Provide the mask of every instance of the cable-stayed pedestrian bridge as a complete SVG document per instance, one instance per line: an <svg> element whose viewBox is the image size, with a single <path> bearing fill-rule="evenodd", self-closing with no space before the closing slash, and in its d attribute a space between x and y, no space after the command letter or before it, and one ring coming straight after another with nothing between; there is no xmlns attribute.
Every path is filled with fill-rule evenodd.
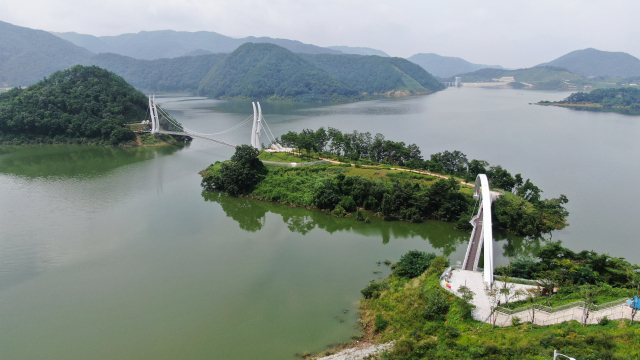
<svg viewBox="0 0 640 360"><path fill-rule="evenodd" d="M252 146L258 149L262 148L261 139L261 134L264 133L267 137L269 145L277 151L283 151L285 150L276 140L267 123L262 114L262 110L259 102L253 102L253 116L248 117L242 121L228 129L215 133L202 133L185 127L175 120L163 109L156 104L155 99L155 95L149 95L149 114L150 120L145 120L145 123L149 123L151 130L151 134L163 134L195 137L214 142L223 145L233 147L247 143L247 132L249 132L249 141Z"/></svg>

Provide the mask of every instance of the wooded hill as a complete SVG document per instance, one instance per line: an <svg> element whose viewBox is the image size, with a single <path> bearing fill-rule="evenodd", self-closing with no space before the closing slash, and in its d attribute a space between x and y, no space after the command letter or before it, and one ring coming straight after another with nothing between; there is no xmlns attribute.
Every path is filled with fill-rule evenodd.
<svg viewBox="0 0 640 360"><path fill-rule="evenodd" d="M281 47L270 44L254 44L248 43L240 47L215 67L211 71L202 82L198 91L200 95L225 98L264 99L282 99L300 101L341 101L360 98L362 93L373 94L401 91L409 93L428 93L443 89L443 85L418 66L400 58L386 58L374 56L318 54L320 55L295 54Z"/></svg>
<svg viewBox="0 0 640 360"><path fill-rule="evenodd" d="M146 60L139 60L116 54L107 53L97 55L85 61L83 65L95 65L109 70L121 76L128 82L139 89L154 91L188 91L193 92L197 91L201 81L213 67L226 58L229 54L214 54L194 56L187 56L170 59Z"/></svg>
<svg viewBox="0 0 640 360"><path fill-rule="evenodd" d="M80 63L93 55L90 51L59 38L47 32L13 25L5 22L0 21L0 83L5 82L12 86L27 85L37 82L55 71L67 68L75 64Z"/></svg>
<svg viewBox="0 0 640 360"><path fill-rule="evenodd" d="M21 143L90 143L117 144L133 140L135 136L131 130L122 125L126 123L137 122L144 120L148 104L146 97L120 77L108 71L94 66L88 67L77 65L69 69L53 73L47 78L27 88L15 88L0 95L0 142Z"/></svg>
<svg viewBox="0 0 640 360"><path fill-rule="evenodd" d="M258 99L312 101L344 101L360 96L356 90L310 62L286 49L272 44L258 44L248 43L241 46L220 63L213 68L201 82L198 93L202 95L226 99Z"/></svg>
<svg viewBox="0 0 640 360"><path fill-rule="evenodd" d="M362 93L373 94L379 94L396 91L408 91L414 94L423 93L428 93L444 89L443 85L430 74L419 66L405 59L394 57L366 56L354 55L331 55L327 54L309 55L303 54L301 56Z"/></svg>

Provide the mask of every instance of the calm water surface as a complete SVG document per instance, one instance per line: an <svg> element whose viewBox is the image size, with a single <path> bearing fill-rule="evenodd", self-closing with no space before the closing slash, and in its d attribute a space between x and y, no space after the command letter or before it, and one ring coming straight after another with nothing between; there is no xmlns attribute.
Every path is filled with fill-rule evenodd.
<svg viewBox="0 0 640 360"><path fill-rule="evenodd" d="M332 217L313 211L201 192L198 172L212 162L229 158L233 150L197 138L188 148L123 149L73 146L4 147L0 149L0 359L120 358L124 359L203 358L228 359L288 359L297 352L322 350L330 343L348 340L354 331L359 292L370 280L387 276L389 269L375 261L397 258L408 250L417 249L444 254L454 262L463 259L468 234L455 231L451 224L434 221L417 224L374 220L371 225ZM323 126L382 133L389 139L418 144L425 155L444 150L461 150L471 158L483 159L530 178L552 198L564 193L569 197L570 227L553 235L571 248L596 250L640 262L633 222L640 209L639 193L633 183L638 177L640 117L528 105L539 100L560 100L566 93L461 88L427 96L336 105L263 104L264 114L274 134ZM219 132L251 115L250 103L166 95L159 102L187 127L203 132ZM534 250L540 243L496 232L496 263L504 263L509 256Z"/></svg>

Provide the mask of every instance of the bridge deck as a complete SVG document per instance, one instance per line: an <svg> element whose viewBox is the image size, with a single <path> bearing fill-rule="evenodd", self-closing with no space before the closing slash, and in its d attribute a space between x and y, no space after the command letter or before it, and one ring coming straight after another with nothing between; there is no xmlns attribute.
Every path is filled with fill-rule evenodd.
<svg viewBox="0 0 640 360"><path fill-rule="evenodd" d="M477 263L478 250L481 245L482 235L483 231L482 226L482 221L483 209L481 208L480 212L474 221L474 225L473 236L470 240L471 241L469 245L468 256L467 260L464 265L464 270L474 271Z"/></svg>

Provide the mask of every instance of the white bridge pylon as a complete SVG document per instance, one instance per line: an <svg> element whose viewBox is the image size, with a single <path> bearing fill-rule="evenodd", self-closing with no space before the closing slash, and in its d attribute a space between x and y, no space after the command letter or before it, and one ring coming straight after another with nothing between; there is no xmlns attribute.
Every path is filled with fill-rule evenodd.
<svg viewBox="0 0 640 360"><path fill-rule="evenodd" d="M241 130L243 125L247 125L251 118L251 116L227 130L212 134L205 134L195 131L186 128L174 120L162 109L157 106L155 100L155 95L149 95L149 111L151 119L151 134L165 134L197 137L231 147L236 147L235 141L223 140L219 137L224 134L231 135L234 130ZM253 102L253 123L250 135L250 145L257 149L261 149L260 137L262 132L269 138L269 142L277 151L283 149L277 142L263 116L260 104L259 102ZM165 125L178 129L178 131L165 130L161 128L159 115L162 115L166 122ZM268 132L263 129L267 128Z"/></svg>
<svg viewBox="0 0 640 360"><path fill-rule="evenodd" d="M502 194L490 191L488 180L486 174L479 174L476 179L473 198L480 203L477 215L472 218L471 222L473 229L463 265L463 270L477 271L481 252L484 244L484 262L483 273L484 283L491 288L494 281L493 276L494 268L493 245L491 203Z"/></svg>

